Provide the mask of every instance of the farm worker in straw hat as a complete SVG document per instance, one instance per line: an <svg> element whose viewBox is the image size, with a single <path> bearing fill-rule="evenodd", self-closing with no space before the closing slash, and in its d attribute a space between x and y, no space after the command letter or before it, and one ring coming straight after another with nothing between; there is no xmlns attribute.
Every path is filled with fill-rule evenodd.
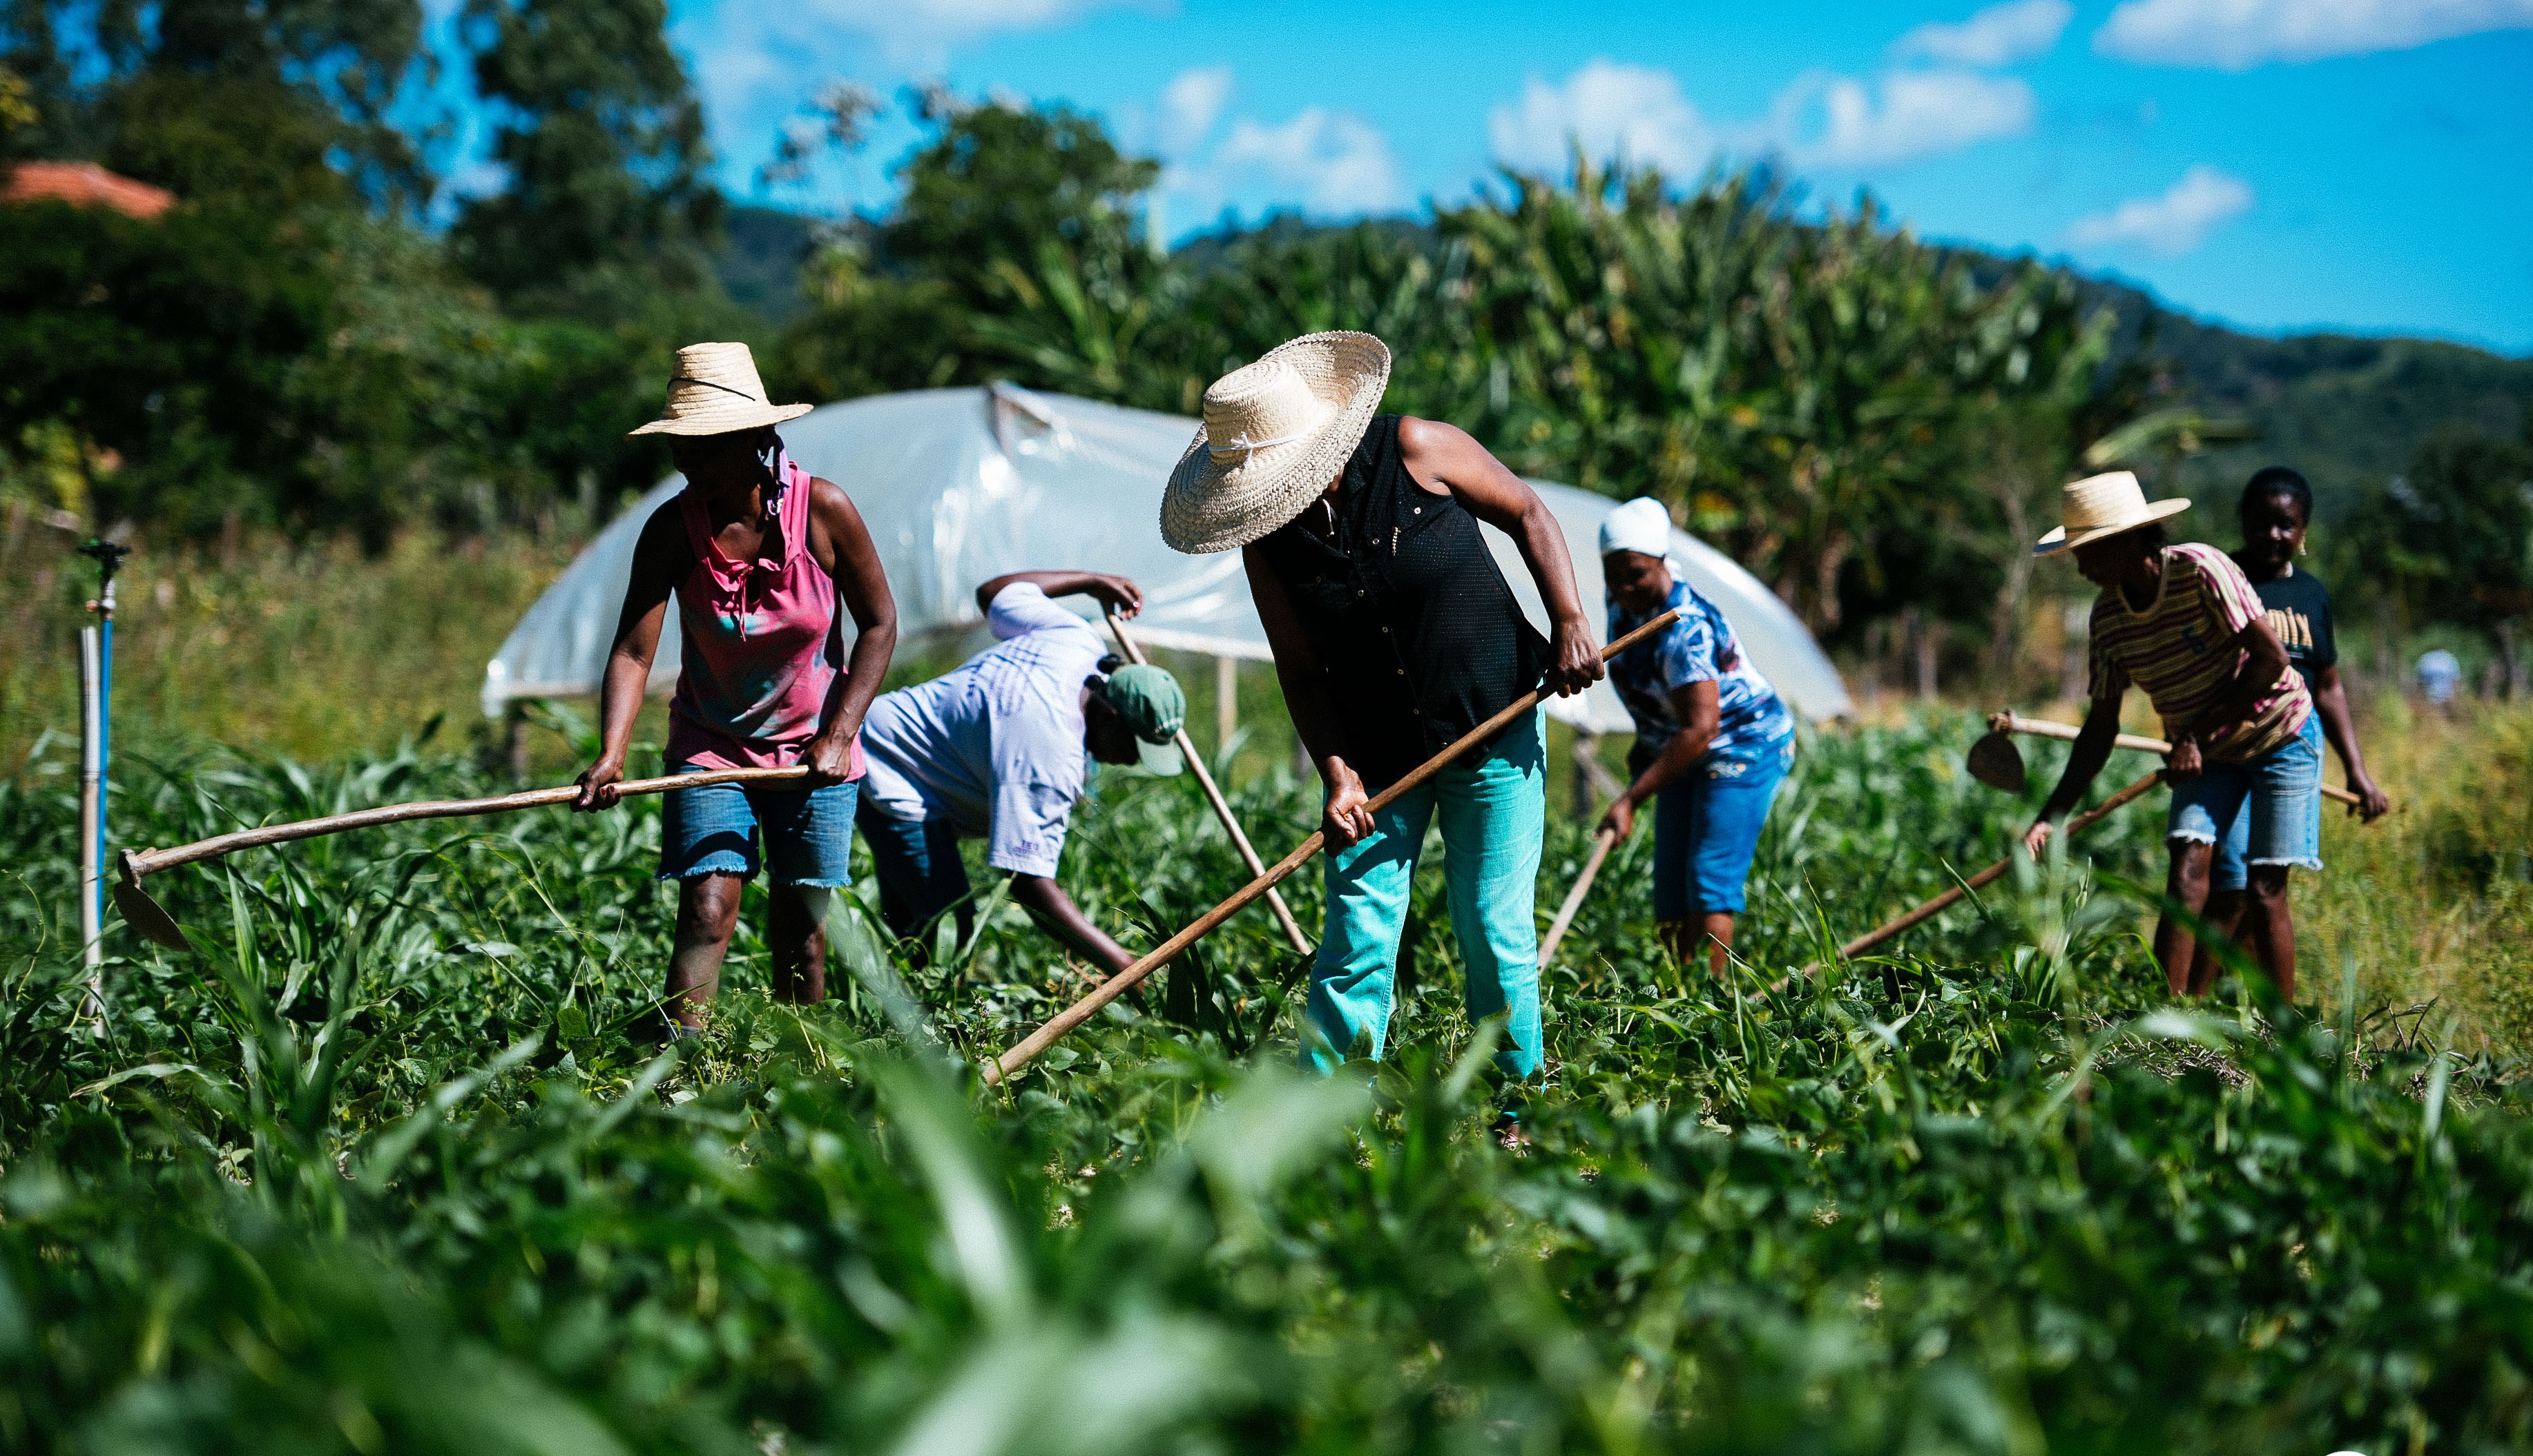
<svg viewBox="0 0 2533 1456"><path fill-rule="evenodd" d="M679 349L664 415L630 434L664 436L686 488L652 514L640 537L602 689L602 755L581 777L577 810L611 807L671 598L678 601L682 667L671 705L667 763L672 773L807 764L807 780L765 787L728 784L672 791L664 801L660 876L681 886L667 992L673 1036L700 1027L736 921L743 882L770 867L768 942L776 996L810 1003L824 999L824 909L829 890L848 881L856 782L864 772L856 736L892 655L898 624L890 589L859 515L842 488L805 472L789 457L775 429L812 406L770 404L746 344L706 342ZM841 643L840 602L856 628L849 659Z"/></svg>
<svg viewBox="0 0 2533 1456"><path fill-rule="evenodd" d="M1685 964L1702 940L1711 944L1710 963L1720 973L1744 898L1744 882L1777 786L1791 766L1794 750L1793 718L1773 688L1750 663L1719 609L1669 570L1673 523L1661 501L1640 496L1610 511L1598 533L1613 641L1673 608L1681 614L1671 626L1610 662L1611 678L1638 727L1628 764L1634 780L1610 807L1601 824L1623 838L1632 833L1635 810L1649 798L1655 801L1655 914L1666 944Z"/></svg>
<svg viewBox="0 0 2533 1456"><path fill-rule="evenodd" d="M2261 599L2235 561L2211 546L2169 544L2162 522L2189 506L2186 499L2148 502L2134 474L2119 471L2075 482L2062 492L2062 525L2034 547L2037 555L2073 552L2081 574L2100 589L2090 623L2091 709L2060 782L2024 843L2036 858L2044 849L2055 822L2077 803L2108 758L2117 731L2122 694L2132 682L2148 691L2169 739L2168 895L2194 916L2207 905L2214 846L2246 815L2252 950L2288 1000L2294 996L2295 949L2285 883L2290 867L2319 868L2318 804L2322 775L2322 736L2311 694L2270 627ZM2194 936L2184 922L2168 913L2158 921L2153 948L2174 995L2202 995L2211 988L2213 967L2194 976Z"/></svg>
<svg viewBox="0 0 2533 1456"><path fill-rule="evenodd" d="M1014 899L1057 938L1112 972L1135 959L1083 914L1055 880L1070 813L1090 785L1087 759L1176 775L1182 764L1172 740L1185 719L1185 696L1172 674L1157 667L1121 664L1084 618L1056 605L1051 598L1082 593L1131 617L1142 608L1141 590L1129 579L1075 569L1009 573L981 584L974 595L997 643L946 675L880 696L865 719L862 742L868 764L856 816L881 881L883 918L898 937L916 937L943 912L955 910L963 941L972 930L972 895L956 840L983 837L988 866L1012 874Z"/></svg>
<svg viewBox="0 0 2533 1456"><path fill-rule="evenodd" d="M1389 373L1389 350L1371 334L1332 331L1295 339L1214 382L1204 395L1204 430L1172 475L1161 505L1162 537L1182 553L1240 550L1293 721L1325 783L1326 920L1309 994L1303 1064L1325 1070L1361 1040L1380 1057L1392 1006L1394 962L1427 823L1440 815L1451 917L1466 972L1470 1017L1504 1017L1508 1043L1497 1056L1502 1071L1527 1077L1540 1058L1533 889L1544 831L1544 754L1539 714L1527 715L1376 816L1366 800L1546 679L1558 693L1579 693L1602 673L1561 533L1537 494L1456 427L1376 412ZM1477 528L1481 519L1516 542L1555 625L1546 641L1526 621Z"/></svg>
<svg viewBox="0 0 2533 1456"><path fill-rule="evenodd" d="M2349 810L2369 823L2389 810L2389 798L2369 775L2336 665L2336 642L2330 595L2319 577L2299 564L2312 508L2312 489L2299 473L2281 465L2258 470L2247 483L2237 505L2245 546L2232 555L2264 603L2268 622L2312 696L2323 737L2340 756L2350 787L2360 798ZM2246 861L2250 815L2238 813L2228 836L2217 843L2206 918L2229 937L2236 937L2243 923L2248 876ZM2194 963L2193 980L2212 980L2215 967L2209 948L2202 945ZM2312 800L2314 838L2319 843L2320 795Z"/></svg>

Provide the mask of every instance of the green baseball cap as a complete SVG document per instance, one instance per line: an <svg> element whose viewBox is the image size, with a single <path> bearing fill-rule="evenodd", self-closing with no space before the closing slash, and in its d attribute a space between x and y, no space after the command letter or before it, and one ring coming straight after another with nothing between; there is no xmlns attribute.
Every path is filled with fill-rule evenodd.
<svg viewBox="0 0 2533 1456"><path fill-rule="evenodd" d="M1179 683L1169 671L1151 665L1138 664L1121 667L1107 677L1104 695L1137 735L1141 769L1159 776L1174 776L1183 770L1183 759L1173 740L1185 722L1187 700Z"/></svg>

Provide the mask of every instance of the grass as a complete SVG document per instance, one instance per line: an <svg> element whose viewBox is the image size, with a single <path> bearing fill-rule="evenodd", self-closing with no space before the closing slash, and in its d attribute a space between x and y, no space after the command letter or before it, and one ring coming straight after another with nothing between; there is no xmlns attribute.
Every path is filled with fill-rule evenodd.
<svg viewBox="0 0 2533 1456"><path fill-rule="evenodd" d="M1782 970L1996 852L2027 811L1958 773L1970 726L1942 723L1811 740L1762 850L1744 964L1723 980L1686 974L1652 951L1641 841L1619 854L1547 983L1549 1052L1520 1156L1487 1138L1489 1028L1467 1025L1429 864L1390 1064L1310 1083L1287 1073L1298 969L1264 915L1248 914L997 1093L961 1070L1080 990L1080 977L1005 903L923 972L875 934L867 884L839 905L837 1000L804 1012L765 1001L762 947L743 929L709 1039L663 1058L627 1035L652 997L669 928L652 807L404 827L254 854L158 883L201 949L173 956L116 938L104 1037L75 1035L66 792L58 778L21 777L0 800L14 889L0 903L9 1009L0 1051L0 1439L68 1451L1610 1450L1614 1451L2504 1450L2533 1439L2532 1154L2511 1063L2395 1022L2343 983L2308 1018L2240 986L2198 1012L2166 1007L2111 876L2151 876L2159 828L2145 808L2103 827L2091 861L2014 878L1879 959L1780 987ZM125 774L118 838L168 844L236 822L495 786L473 759L418 748L308 766L164 743ZM1148 945L1242 877L1186 783L1111 778L1085 813L1064 877L1091 914ZM1240 786L1244 816L1268 845L1302 834L1312 801L1269 772ZM1555 823L1542 910L1581 857L1583 827Z"/></svg>
<svg viewBox="0 0 2533 1456"><path fill-rule="evenodd" d="M708 1038L666 1057L639 1039L670 934L668 892L651 880L658 807L407 826L254 853L152 881L199 946L172 956L113 932L102 1035L78 1027L73 785L61 658L42 645L0 668L12 776L0 800L0 1448L80 1451L2502 1451L2533 1445L2533 1153L2521 1077L2533 714L2485 708L2448 723L2375 704L2367 741L2403 813L2368 829L2328 820L2326 875L2297 877L2307 993L2294 1010L2238 980L2204 1008L2169 1006L2139 938L2150 910L2119 887L2160 880L2159 813L2143 803L2087 838L2083 859L2014 875L1877 957L1806 983L1784 972L2002 852L2059 763L2041 748L2023 802L1973 786L1959 767L1975 724L1940 712L1809 739L1761 849L1739 964L1723 979L1685 973L1653 947L1644 835L1618 852L1545 983L1548 1054L1518 1155L1490 1139L1489 1028L1467 1023L1434 863L1419 876L1391 1062L1310 1083L1287 1072L1302 967L1251 910L997 1092L966 1071L1086 986L1007 901L921 970L878 930L867 880L838 903L833 1002L803 1011L770 1003L752 897ZM130 578L115 840L167 844L247 823L506 785L451 723L470 723L479 659L560 555L515 543L469 558L415 539L374 564L324 553L194 558ZM1064 880L1130 946L1150 945L1246 878L1187 783L1109 777L1080 818ZM1314 822L1258 673L1232 779L1245 822L1270 855ZM20 642L61 635L78 585L60 577L18 603ZM1587 827L1553 814L1541 917L1581 863ZM567 713L540 737L539 776L560 778L582 754ZM1309 874L1287 886L1307 925L1321 892Z"/></svg>

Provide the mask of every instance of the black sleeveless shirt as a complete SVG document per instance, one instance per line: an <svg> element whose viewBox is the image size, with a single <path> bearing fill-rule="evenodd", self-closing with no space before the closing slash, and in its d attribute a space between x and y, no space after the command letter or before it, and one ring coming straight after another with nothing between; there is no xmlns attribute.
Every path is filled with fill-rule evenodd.
<svg viewBox="0 0 2533 1456"><path fill-rule="evenodd" d="M1325 673L1327 694L1344 740L1340 753L1372 791L1386 786L1539 684L1549 659L1549 645L1524 616L1480 532L1479 522L1453 498L1421 489L1403 463L1397 415L1376 417L1345 468L1337 492L1256 544L1261 560L1281 585Z"/></svg>

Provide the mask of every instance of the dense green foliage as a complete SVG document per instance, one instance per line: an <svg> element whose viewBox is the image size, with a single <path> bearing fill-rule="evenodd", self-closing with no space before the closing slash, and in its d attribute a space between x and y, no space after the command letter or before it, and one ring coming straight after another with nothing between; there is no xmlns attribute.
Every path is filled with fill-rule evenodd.
<svg viewBox="0 0 2533 1456"><path fill-rule="evenodd" d="M2533 1307L2525 1299L2533 1145L2504 1067L2439 1051L2447 1032L2327 991L2300 1014L2249 992L2198 1013L2164 1007L2124 902L2073 867L2009 882L1883 960L1777 985L1819 947L1993 852L2026 811L1960 777L1958 730L1811 739L1761 855L1745 967L1717 982L1653 959L1640 841L1620 855L1548 984L1550 1055L1519 1154L1487 1137L1486 1030L1461 1019L1449 934L1416 936L1392 1065L1311 1084L1287 1075L1295 970L1264 916L1245 917L1001 1093L959 1072L1081 985L1006 903L928 972L881 946L858 897L835 920L847 995L804 1014L762 1001L762 947L743 933L708 1042L665 1058L632 1041L666 944L665 899L648 878L656 810L403 827L169 874L152 887L196 929L199 953L113 958L104 1036L81 1037L60 780L26 777L0 802L17 891L0 902L11 1005L0 1047L0 1425L10 1445L82 1450L2511 1450L2532 1437ZM1068 887L1131 939L1158 934L1237 881L1236 864L1184 783L1108 780L1068 853ZM204 752L127 777L117 837L169 843L235 822L483 786L463 764L408 754L322 770ZM2155 825L2136 810L2090 842L2097 873L2147 871ZM1271 779L1240 795L1266 843L1301 833L1304 799ZM1557 826L1543 886L1572 874L1582 834Z"/></svg>

